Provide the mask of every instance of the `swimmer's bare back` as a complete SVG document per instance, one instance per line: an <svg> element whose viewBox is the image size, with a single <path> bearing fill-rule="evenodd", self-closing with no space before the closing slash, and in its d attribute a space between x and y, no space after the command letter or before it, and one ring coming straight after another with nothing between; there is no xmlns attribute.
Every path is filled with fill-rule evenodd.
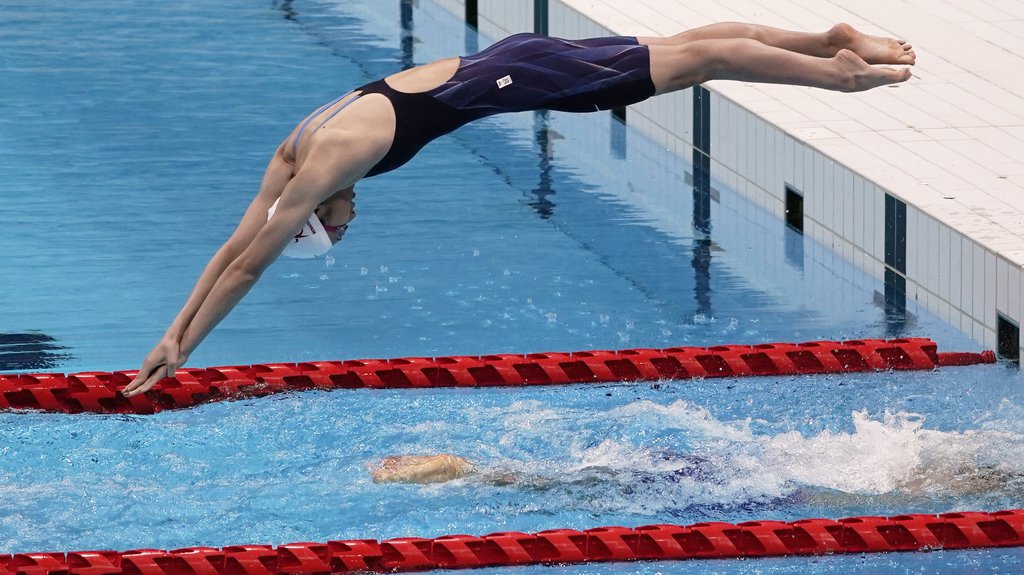
<svg viewBox="0 0 1024 575"><path fill-rule="evenodd" d="M396 128L396 115L391 102L383 94L368 94L354 99L350 104L344 96L326 109L317 110L298 124L279 150L284 160L293 166L295 171L300 170L308 158L308 150L318 141L325 138L365 140L365 145L352 144L367 151L368 163L367 170L359 170L364 173L385 156L393 141ZM384 79L388 86L402 93L422 93L438 87L453 76L459 65L459 57L440 60L396 73ZM300 126L312 119L312 115L330 119L309 132L300 133ZM360 95L357 90L352 96Z"/></svg>

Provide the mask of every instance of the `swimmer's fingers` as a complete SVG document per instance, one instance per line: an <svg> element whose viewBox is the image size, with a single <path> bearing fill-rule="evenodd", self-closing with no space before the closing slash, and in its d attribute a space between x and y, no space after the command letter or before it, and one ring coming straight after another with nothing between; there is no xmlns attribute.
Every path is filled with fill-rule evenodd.
<svg viewBox="0 0 1024 575"><path fill-rule="evenodd" d="M154 387L163 377L173 377L179 365L187 359L180 352L179 344L175 341L163 341L147 355L140 370L131 383L120 392L127 398L147 391Z"/></svg>
<svg viewBox="0 0 1024 575"><path fill-rule="evenodd" d="M122 396L129 397L145 392L154 387L157 382L164 378L167 372L166 364L152 365L146 365L151 362L147 361L132 382L122 390Z"/></svg>
<svg viewBox="0 0 1024 575"><path fill-rule="evenodd" d="M154 356L156 349L153 349L144 360L142 365L134 378L122 391L124 393L129 392L137 388L141 385L151 376L153 371L160 363Z"/></svg>

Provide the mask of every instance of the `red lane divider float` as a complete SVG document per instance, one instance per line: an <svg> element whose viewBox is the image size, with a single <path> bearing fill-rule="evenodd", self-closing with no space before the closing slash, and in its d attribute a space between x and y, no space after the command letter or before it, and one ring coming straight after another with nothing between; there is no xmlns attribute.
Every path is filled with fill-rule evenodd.
<svg viewBox="0 0 1024 575"><path fill-rule="evenodd" d="M651 525L634 528L602 527L587 530L557 529L537 533L503 532L482 536L448 535L432 539L411 537L380 541L369 539L271 545L242 545L219 548L199 547L169 551L144 549L123 552L93 551L0 555L0 575L321 575L361 571L390 572L539 564L558 564L614 561L743 558L1024 546L1024 509L992 512L963 512L932 515L867 516L836 520L806 519L792 522L756 521L732 524L718 522L689 525Z"/></svg>
<svg viewBox="0 0 1024 575"><path fill-rule="evenodd" d="M936 344L926 337L888 340L823 341L791 344L783 343L602 351L358 360L287 363L179 369L174 378L165 378L148 394L125 398L118 392L134 378L136 371L22 374L0 375L0 409L28 409L72 413L88 412L149 414L167 409L183 408L210 401L259 396L291 390L349 388L409 388L511 386L697 378L838 373L886 370L930 370L936 367L996 362L994 353L938 353Z"/></svg>

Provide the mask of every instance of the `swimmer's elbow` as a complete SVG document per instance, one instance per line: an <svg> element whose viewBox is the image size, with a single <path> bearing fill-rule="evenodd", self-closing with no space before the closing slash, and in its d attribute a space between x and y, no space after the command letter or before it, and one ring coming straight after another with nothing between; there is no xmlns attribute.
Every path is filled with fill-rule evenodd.
<svg viewBox="0 0 1024 575"><path fill-rule="evenodd" d="M261 277L261 273L248 268L242 268L236 271L238 283L251 286L257 282Z"/></svg>
<svg viewBox="0 0 1024 575"><path fill-rule="evenodd" d="M274 251L266 242L254 241L233 260L226 271L232 274L234 280L244 284L252 284L259 280L263 273L273 262L281 250Z"/></svg>
<svg viewBox="0 0 1024 575"><path fill-rule="evenodd" d="M239 257L234 260L225 271L226 279L233 285L241 286L247 289L256 283L262 275L263 269L261 266L254 265L243 257Z"/></svg>

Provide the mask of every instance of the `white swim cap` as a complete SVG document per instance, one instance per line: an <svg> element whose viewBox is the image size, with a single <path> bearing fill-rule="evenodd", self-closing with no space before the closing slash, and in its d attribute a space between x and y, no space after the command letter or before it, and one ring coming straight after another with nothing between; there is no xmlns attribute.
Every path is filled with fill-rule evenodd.
<svg viewBox="0 0 1024 575"><path fill-rule="evenodd" d="M312 258L320 256L326 253L334 246L324 227L317 216L313 213L304 223L302 229L284 249L283 255L294 258ZM268 209L268 221L274 215L279 199Z"/></svg>

